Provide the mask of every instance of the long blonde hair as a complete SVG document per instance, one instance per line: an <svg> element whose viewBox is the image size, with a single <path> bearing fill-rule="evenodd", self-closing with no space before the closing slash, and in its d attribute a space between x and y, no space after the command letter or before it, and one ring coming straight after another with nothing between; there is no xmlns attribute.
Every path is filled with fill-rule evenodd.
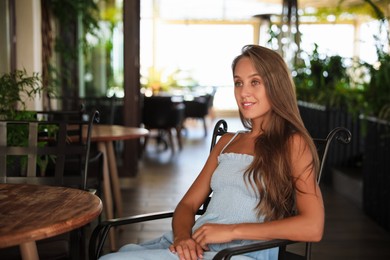
<svg viewBox="0 0 390 260"><path fill-rule="evenodd" d="M242 48L242 53L234 59L232 66L233 74L237 63L242 57L248 57L251 61L257 72L263 80L267 96L271 106L271 110L269 124L266 129L262 129L263 133L256 138L255 145L254 159L252 163L246 171L245 178L250 182L251 186L257 189L260 196L260 200L256 208L258 215L264 216L266 221L284 218L293 214L295 203L294 196L296 192L301 192L296 190L295 183L292 173L292 164L289 146L292 135L299 134L307 144L313 156L313 160L306 168L312 168L318 175L319 161L315 146L311 137L305 127L300 115L297 103L294 84L288 68L282 57L274 51L257 45L247 45ZM252 125L251 120L244 118L240 112L241 121L246 129L252 129Z"/></svg>

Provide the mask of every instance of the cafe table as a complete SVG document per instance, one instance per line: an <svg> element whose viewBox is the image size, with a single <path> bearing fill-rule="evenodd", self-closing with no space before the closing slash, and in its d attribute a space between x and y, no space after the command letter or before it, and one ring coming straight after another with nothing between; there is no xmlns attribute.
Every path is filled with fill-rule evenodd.
<svg viewBox="0 0 390 260"><path fill-rule="evenodd" d="M117 125L94 124L91 136L91 142L96 142L98 150L103 154L103 187L104 205L107 219L110 219L123 216L123 207L116 159L113 142L120 140L125 140L138 139L148 135L149 131L144 128L132 127ZM115 240L113 232L110 232L111 249L116 250ZM114 217L114 212L112 202L114 202L116 213Z"/></svg>
<svg viewBox="0 0 390 260"><path fill-rule="evenodd" d="M38 253L36 245L36 241L62 234L81 227L89 223L98 217L102 210L102 202L97 196L89 192L78 189L54 186L35 185L23 184L3 184L0 184L0 248L4 248L19 245L23 260L35 260L39 259Z"/></svg>

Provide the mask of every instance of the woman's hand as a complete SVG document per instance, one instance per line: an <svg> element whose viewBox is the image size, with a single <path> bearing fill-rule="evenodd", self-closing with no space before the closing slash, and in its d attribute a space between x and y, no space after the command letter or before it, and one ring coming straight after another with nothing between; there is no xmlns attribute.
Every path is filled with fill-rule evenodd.
<svg viewBox="0 0 390 260"><path fill-rule="evenodd" d="M178 256L180 260L195 260L202 259L203 257L203 250L201 246L193 239L192 238L189 238L185 239L175 239L174 243L169 247L170 251L173 253L177 253Z"/></svg>
<svg viewBox="0 0 390 260"><path fill-rule="evenodd" d="M205 250L209 250L208 245L207 247L208 244L221 243L230 242L233 240L232 233L234 225L220 224L204 224L193 233L192 237L196 242L198 244Z"/></svg>

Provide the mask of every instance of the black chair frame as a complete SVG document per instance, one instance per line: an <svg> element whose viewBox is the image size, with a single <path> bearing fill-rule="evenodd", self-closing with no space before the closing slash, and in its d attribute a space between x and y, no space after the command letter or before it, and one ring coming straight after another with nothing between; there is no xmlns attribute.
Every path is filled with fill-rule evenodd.
<svg viewBox="0 0 390 260"><path fill-rule="evenodd" d="M272 248L279 247L279 255L278 259L311 259L311 242L292 241L288 240L274 239L275 240L263 241L248 245L229 248L222 250L215 255L213 259L217 260L230 259L232 256ZM89 259L94 260L99 258L103 250L104 244L110 229L114 227L131 224L173 217L173 211L164 211L155 213L145 214L109 220L103 222L96 226L91 235L89 246ZM326 158L331 144L334 139L343 144L348 144L350 141L352 136L349 130L343 127L337 127L332 130L325 139L313 138L319 152L320 164L320 170L317 182L319 182L322 176L326 161ZM210 151L212 150L218 138L227 132L227 124L225 120L219 120L214 127ZM286 250L286 246L295 243L306 243L305 254L304 256L297 255ZM199 215L204 214L211 197L207 199L197 213Z"/></svg>

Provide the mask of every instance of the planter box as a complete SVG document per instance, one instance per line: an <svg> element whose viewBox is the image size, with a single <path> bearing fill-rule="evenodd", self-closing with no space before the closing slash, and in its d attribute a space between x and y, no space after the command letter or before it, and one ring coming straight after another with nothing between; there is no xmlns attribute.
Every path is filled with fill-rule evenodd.
<svg viewBox="0 0 390 260"><path fill-rule="evenodd" d="M369 118L371 119L367 119L367 129L364 158L363 163L363 180L364 184L363 195L363 205L365 213L369 216L381 226L390 231L390 137L389 124L375 119Z"/></svg>
<svg viewBox="0 0 390 260"><path fill-rule="evenodd" d="M348 128L352 134L352 140L350 144L346 145L332 145L325 170L324 178L324 182L332 185L340 192L362 207L366 214L386 230L390 230L390 124L373 118L363 118L365 117L354 118L345 111L334 109L329 109L325 107L303 102L299 102L299 108L305 125L313 137L324 137L333 127L342 126ZM357 172L351 174L351 169L360 169L361 178Z"/></svg>
<svg viewBox="0 0 390 260"><path fill-rule="evenodd" d="M347 145L342 145L336 142L331 145L328 157L326 162L323 180L324 183L328 184L332 184L332 176L331 171L332 167L352 167L361 166L361 162L363 146L362 147L363 140L360 136L360 121L351 117L349 114L344 111L333 109L327 109L326 107L304 102L299 102L300 113L305 125L312 137L318 137L325 138L330 131L336 127L343 126L350 130L352 134L352 141Z"/></svg>

